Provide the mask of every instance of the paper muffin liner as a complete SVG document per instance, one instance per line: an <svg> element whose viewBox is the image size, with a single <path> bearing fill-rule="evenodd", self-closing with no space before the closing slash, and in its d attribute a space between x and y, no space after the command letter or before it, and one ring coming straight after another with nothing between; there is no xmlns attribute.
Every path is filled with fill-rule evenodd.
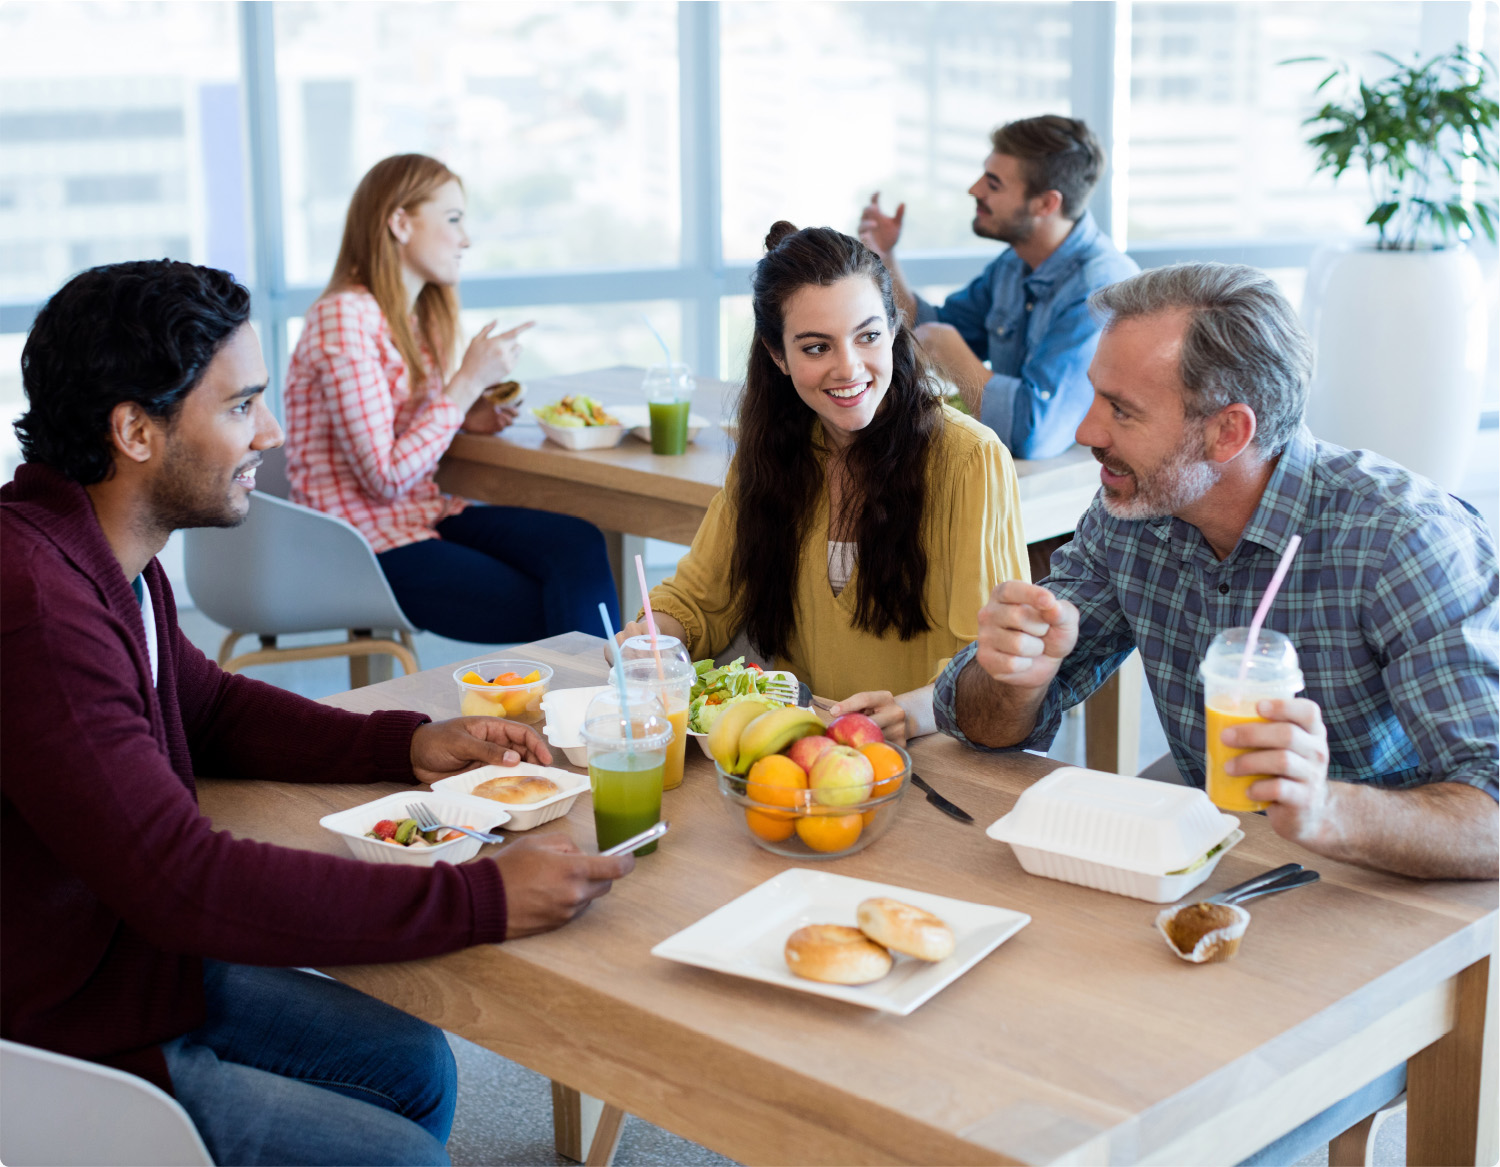
<svg viewBox="0 0 1500 1167"><path fill-rule="evenodd" d="M1165 909L1156 916L1155 924L1173 953L1180 958L1191 963L1211 963L1227 961L1235 955L1250 921L1249 911L1236 905L1193 903ZM1210 908L1216 916L1225 916L1227 922L1203 932L1189 951L1184 951L1173 937L1171 926L1173 920L1181 913L1200 908Z"/></svg>

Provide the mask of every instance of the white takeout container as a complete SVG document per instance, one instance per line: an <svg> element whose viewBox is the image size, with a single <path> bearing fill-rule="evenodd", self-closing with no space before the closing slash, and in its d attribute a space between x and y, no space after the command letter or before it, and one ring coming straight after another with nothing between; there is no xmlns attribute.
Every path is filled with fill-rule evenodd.
<svg viewBox="0 0 1500 1167"><path fill-rule="evenodd" d="M610 448L620 445L627 431L623 425L604 425L569 427L562 427L550 424L538 418L538 422L546 437L557 444L571 450L582 450Z"/></svg>
<svg viewBox="0 0 1500 1167"><path fill-rule="evenodd" d="M1200 789L1071 767L1055 770L1023 792L1012 811L986 829L990 837L1010 844L1025 872L1157 903L1169 903L1179 899L1206 880L1224 854L1243 837L1236 815L1220 812ZM1192 871L1182 871L1221 842L1224 849Z"/></svg>
<svg viewBox="0 0 1500 1167"><path fill-rule="evenodd" d="M628 405L611 408L610 413L619 419L631 436L649 443L651 439L650 429L649 406L639 405ZM687 424L686 438L689 443L694 442L698 436L710 423L706 418L695 413L690 413Z"/></svg>
<svg viewBox="0 0 1500 1167"><path fill-rule="evenodd" d="M509 831L525 831L568 814L579 795L589 789L589 777L557 768L541 766L524 762L512 767L485 766L433 783L431 790L460 798L465 805L490 805L506 810L508 818L504 825ZM558 793L535 803L520 805L504 804L471 794L479 784L503 774L539 775L553 780L560 788Z"/></svg>
<svg viewBox="0 0 1500 1167"><path fill-rule="evenodd" d="M402 820L408 817L406 807L417 802L430 809L441 823L473 827L484 832L507 823L511 816L509 811L499 803L438 793L435 786L432 793L416 790L395 793L349 809L324 816L319 820L321 826L343 837L355 857L368 862L432 867L439 862L462 863L476 856L483 844L469 836L426 847L403 847L364 836L379 822L386 819Z"/></svg>
<svg viewBox="0 0 1500 1167"><path fill-rule="evenodd" d="M563 689L552 689L543 697L541 708L545 716L544 733L550 746L562 750L570 764L581 767L587 767L587 748L582 737L583 721L589 704L594 696L610 686L608 685Z"/></svg>

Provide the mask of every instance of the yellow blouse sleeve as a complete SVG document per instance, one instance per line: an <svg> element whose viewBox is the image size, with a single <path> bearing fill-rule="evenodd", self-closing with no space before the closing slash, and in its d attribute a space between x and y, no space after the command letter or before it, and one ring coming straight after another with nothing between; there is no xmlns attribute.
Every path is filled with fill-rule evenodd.
<svg viewBox="0 0 1500 1167"><path fill-rule="evenodd" d="M977 614L998 584L1009 579L1030 582L1028 554L1020 517L1018 480L1010 453L999 440L990 435L976 444L955 476L949 516L948 541L952 584L946 625L962 647L977 638ZM946 659L938 664L938 673L948 664Z"/></svg>
<svg viewBox="0 0 1500 1167"><path fill-rule="evenodd" d="M730 574L734 529L725 491L721 489L711 502L688 551L678 562L675 573L650 591L653 612L671 616L684 626L688 637L688 649L694 659L713 657L727 647L739 629L735 618Z"/></svg>

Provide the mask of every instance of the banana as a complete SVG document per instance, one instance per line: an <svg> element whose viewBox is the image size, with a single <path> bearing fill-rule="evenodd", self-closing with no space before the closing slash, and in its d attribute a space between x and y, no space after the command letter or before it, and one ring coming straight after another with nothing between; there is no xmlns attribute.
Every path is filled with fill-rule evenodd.
<svg viewBox="0 0 1500 1167"><path fill-rule="evenodd" d="M724 770L734 773L743 773L734 769L739 750L739 745L742 732L748 725L766 712L765 706L757 701L745 701L729 702L714 724L708 735L709 752Z"/></svg>
<svg viewBox="0 0 1500 1167"><path fill-rule="evenodd" d="M790 706L761 714L748 724L739 735L737 761L732 773L743 774L760 758L779 752L797 739L824 731L822 722L811 710Z"/></svg>

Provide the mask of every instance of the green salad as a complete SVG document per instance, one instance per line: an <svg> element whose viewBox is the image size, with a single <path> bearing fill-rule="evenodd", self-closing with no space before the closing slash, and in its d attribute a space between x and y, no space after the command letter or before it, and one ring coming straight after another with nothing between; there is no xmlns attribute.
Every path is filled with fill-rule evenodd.
<svg viewBox="0 0 1500 1167"><path fill-rule="evenodd" d="M738 698L754 698L762 701L770 708L780 707L781 703L763 695L768 682L764 671L757 665L745 665L743 656L724 666L716 667L711 659L694 662L697 677L690 693L688 728L691 733L708 733L726 705Z"/></svg>

